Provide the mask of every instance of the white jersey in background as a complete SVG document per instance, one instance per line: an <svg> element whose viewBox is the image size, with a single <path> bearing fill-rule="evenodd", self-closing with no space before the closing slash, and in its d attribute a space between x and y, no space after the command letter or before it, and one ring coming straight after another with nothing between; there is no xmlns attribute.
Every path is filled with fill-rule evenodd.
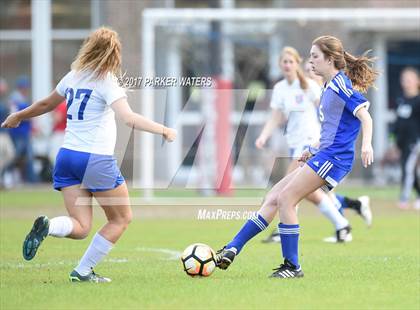
<svg viewBox="0 0 420 310"><path fill-rule="evenodd" d="M320 131L320 125L318 120L317 109L313 103L320 98L321 88L316 82L307 78L308 86L308 90L303 90L301 89L299 80L297 79L291 84L285 79L277 83L274 86L270 105L272 109L276 109L282 112L287 117L286 138L289 148L297 148L311 144L319 139Z"/></svg>
<svg viewBox="0 0 420 310"><path fill-rule="evenodd" d="M110 73L104 79L98 80L94 78L91 72L80 72L70 71L57 85L56 90L61 96L66 97L67 105L67 124L65 132L63 147L72 150L97 154L108 155L113 155L116 141L116 126L114 113L110 106L115 101L126 96L124 89L120 87L115 76Z"/></svg>

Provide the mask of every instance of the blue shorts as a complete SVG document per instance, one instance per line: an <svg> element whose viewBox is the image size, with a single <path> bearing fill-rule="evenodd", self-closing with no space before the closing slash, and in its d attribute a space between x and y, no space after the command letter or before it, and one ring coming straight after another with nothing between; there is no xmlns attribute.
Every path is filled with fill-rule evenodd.
<svg viewBox="0 0 420 310"><path fill-rule="evenodd" d="M91 192L104 191L113 189L124 183L124 179L117 165L116 161L112 155L102 155L76 151L64 148L60 148L56 158L56 163L54 169L53 177L54 189L59 190L62 188L74 185L81 184L81 188L86 189Z"/></svg>
<svg viewBox="0 0 420 310"><path fill-rule="evenodd" d="M326 181L326 186L328 190L331 190L339 184L342 180L352 169L345 169L337 165L336 160L332 158L332 157L322 153L317 153L306 162L320 177Z"/></svg>

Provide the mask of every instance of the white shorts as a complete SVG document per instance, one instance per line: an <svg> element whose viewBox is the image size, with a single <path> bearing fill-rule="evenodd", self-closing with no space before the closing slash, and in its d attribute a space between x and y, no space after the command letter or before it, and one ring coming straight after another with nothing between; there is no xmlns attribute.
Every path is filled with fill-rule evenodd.
<svg viewBox="0 0 420 310"><path fill-rule="evenodd" d="M289 148L289 157L291 160L300 158L304 150L310 146L309 144L302 144L304 145L299 145L295 147L291 148Z"/></svg>

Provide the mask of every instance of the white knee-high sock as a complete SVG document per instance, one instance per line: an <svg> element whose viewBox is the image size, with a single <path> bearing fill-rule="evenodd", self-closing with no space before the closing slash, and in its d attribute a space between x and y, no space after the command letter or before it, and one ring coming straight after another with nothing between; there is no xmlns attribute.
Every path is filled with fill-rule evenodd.
<svg viewBox="0 0 420 310"><path fill-rule="evenodd" d="M51 219L49 223L49 230L48 234L51 236L58 237L65 237L71 234L71 233L73 229L73 223L70 217L66 216L59 216L61 217L56 217Z"/></svg>
<svg viewBox="0 0 420 310"><path fill-rule="evenodd" d="M96 233L91 242L88 248L81 259L78 265L75 269L80 275L84 276L88 275L95 266L109 253L113 246L113 243L109 241L103 237L98 233Z"/></svg>
<svg viewBox="0 0 420 310"><path fill-rule="evenodd" d="M337 230L341 229L349 225L349 223L347 219L337 210L334 204L331 200L326 194L324 197L318 205L322 214L328 218L334 225L336 229Z"/></svg>
<svg viewBox="0 0 420 310"><path fill-rule="evenodd" d="M341 203L337 198L335 194L336 193L332 193L328 195L333 202L333 203L337 210L338 210L342 207Z"/></svg>

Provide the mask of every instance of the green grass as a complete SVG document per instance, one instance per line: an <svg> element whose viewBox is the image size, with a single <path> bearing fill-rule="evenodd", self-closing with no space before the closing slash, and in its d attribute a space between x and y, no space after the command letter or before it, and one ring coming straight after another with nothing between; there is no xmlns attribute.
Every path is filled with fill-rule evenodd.
<svg viewBox="0 0 420 310"><path fill-rule="evenodd" d="M387 190L369 189L375 210L374 227L367 230L359 218L347 212L354 228L354 242L345 245L324 244L320 240L331 233L331 226L313 207L305 205L300 208L301 230L300 258L305 274L304 279L290 280L266 279L272 270L280 261L280 248L278 244L263 245L260 241L267 233L252 240L228 271L217 270L210 278L191 278L185 275L179 260L171 260L171 255L159 252L159 248L180 251L193 242L207 243L214 248L218 248L231 238L242 225L242 221L231 220L221 221L201 221L194 219L197 210L192 209L191 214L178 219L168 218L142 218L142 211L140 207L133 222L106 261L96 268L97 272L113 278L113 283L103 285L81 284L70 284L66 278L89 243L89 238L82 241L47 238L34 261L26 262L21 257L22 240L32 224L33 218L41 212L64 212L60 195L51 191L28 191L0 193L1 210L0 225L0 309L61 309L76 308L113 309L163 308L168 309L197 308L334 309L420 309L420 214L413 211L401 212L393 208L395 189ZM100 211L95 209L95 229L99 228L104 221ZM343 191L348 194L359 194L367 189L348 188ZM161 197L170 197L167 192Z"/></svg>

